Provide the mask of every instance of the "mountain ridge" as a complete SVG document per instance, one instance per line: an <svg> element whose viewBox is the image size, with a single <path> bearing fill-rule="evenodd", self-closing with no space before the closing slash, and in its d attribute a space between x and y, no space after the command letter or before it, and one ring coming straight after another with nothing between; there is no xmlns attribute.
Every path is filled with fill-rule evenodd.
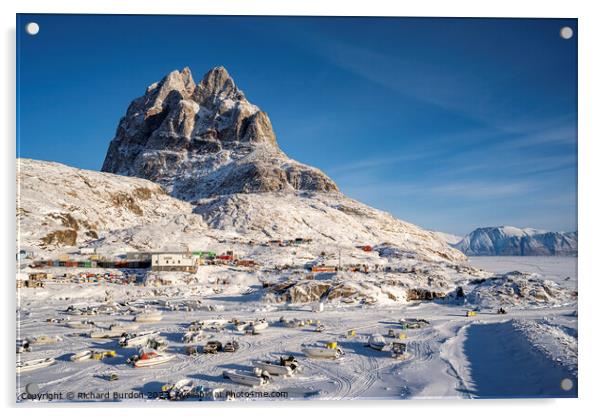
<svg viewBox="0 0 602 416"><path fill-rule="evenodd" d="M491 226L477 228L456 243L450 245L455 248L470 256L489 255L497 256L501 255L520 256L577 256L578 237L577 232L557 232L527 228L523 229L511 226Z"/></svg>

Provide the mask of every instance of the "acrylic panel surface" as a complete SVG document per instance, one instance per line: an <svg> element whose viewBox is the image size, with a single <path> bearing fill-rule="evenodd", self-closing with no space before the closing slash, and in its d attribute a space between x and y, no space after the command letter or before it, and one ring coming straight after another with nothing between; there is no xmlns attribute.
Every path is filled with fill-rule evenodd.
<svg viewBox="0 0 602 416"><path fill-rule="evenodd" d="M158 401L576 397L578 389L577 332L577 19L517 19L55 15L17 15L17 369L17 402L149 402Z"/></svg>

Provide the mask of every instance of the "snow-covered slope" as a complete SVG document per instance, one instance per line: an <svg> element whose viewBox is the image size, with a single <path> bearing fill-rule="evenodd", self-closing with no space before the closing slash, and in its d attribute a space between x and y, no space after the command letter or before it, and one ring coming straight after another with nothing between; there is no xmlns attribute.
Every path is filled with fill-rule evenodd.
<svg viewBox="0 0 602 416"><path fill-rule="evenodd" d="M207 227L199 216L192 213L192 206L188 203L169 196L159 185L147 180L73 168L58 163L23 159L17 159L18 172L17 177L19 193L17 212L17 222L21 246L35 248L45 251L62 250L84 244L93 244L100 247L109 244L114 236L120 236L120 242L112 241L112 247L116 249L120 247L145 248L146 244L137 245L136 234L148 234L148 243L160 248L163 243L179 244L183 235L196 235L198 239L206 233Z"/></svg>
<svg viewBox="0 0 602 416"><path fill-rule="evenodd" d="M121 252L127 249L140 250L227 248L240 241L241 246L236 248L243 253L251 248L246 244L250 239L260 243L272 239L293 239L299 237L313 239L310 256L335 247L352 248L357 245L372 245L389 244L400 252L411 253L414 257L428 261L462 262L466 256L435 237L432 233L351 199L338 192L278 192L244 193L206 198L194 204L169 196L159 185L147 180L73 168L57 163L18 159L20 199L17 216L22 246L38 248L45 251L59 250L85 244L106 248L106 252Z"/></svg>
<svg viewBox="0 0 602 416"><path fill-rule="evenodd" d="M468 255L519 255L524 256L547 255L577 255L577 232L551 232L528 228L522 229L509 226L479 228L470 233L459 242L452 246Z"/></svg>

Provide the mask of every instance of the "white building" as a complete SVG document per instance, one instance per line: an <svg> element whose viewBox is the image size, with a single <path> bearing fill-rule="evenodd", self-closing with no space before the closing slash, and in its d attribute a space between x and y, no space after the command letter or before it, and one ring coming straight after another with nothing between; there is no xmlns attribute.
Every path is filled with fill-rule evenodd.
<svg viewBox="0 0 602 416"><path fill-rule="evenodd" d="M188 253L154 253L151 258L151 263L152 271L182 271L191 273L195 273L197 270L197 258Z"/></svg>

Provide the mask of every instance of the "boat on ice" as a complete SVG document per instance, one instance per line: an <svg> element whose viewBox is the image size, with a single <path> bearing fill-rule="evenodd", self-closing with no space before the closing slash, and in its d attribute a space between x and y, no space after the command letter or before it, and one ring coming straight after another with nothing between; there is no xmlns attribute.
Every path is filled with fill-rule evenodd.
<svg viewBox="0 0 602 416"><path fill-rule="evenodd" d="M290 356L288 358L282 357L276 362L266 361L252 361L252 365L256 368L266 371L271 375L276 375L291 376L300 368L298 361L294 357Z"/></svg>
<svg viewBox="0 0 602 416"><path fill-rule="evenodd" d="M70 358L70 360L75 362L91 360L102 360L107 357L114 357L117 355L115 350L86 350L73 354Z"/></svg>
<svg viewBox="0 0 602 416"><path fill-rule="evenodd" d="M135 316L134 320L135 322L148 323L158 322L162 320L163 316L161 312L160 311L156 311L154 312L143 312Z"/></svg>
<svg viewBox="0 0 602 416"><path fill-rule="evenodd" d="M431 323L427 320L419 318L403 318L399 320L400 326L401 324L402 329L420 329L430 324Z"/></svg>
<svg viewBox="0 0 602 416"><path fill-rule="evenodd" d="M241 332L247 331L246 330L250 324L250 322L248 321L240 321L242 322L237 322L235 325L235 330Z"/></svg>
<svg viewBox="0 0 602 416"><path fill-rule="evenodd" d="M204 327L219 327L223 326L228 323L228 320L220 317L216 318L214 318L202 320L197 323L201 324Z"/></svg>
<svg viewBox="0 0 602 416"><path fill-rule="evenodd" d="M138 324L113 324L108 327L112 331L121 331L121 333L132 331L138 329L140 325Z"/></svg>
<svg viewBox="0 0 602 416"><path fill-rule="evenodd" d="M173 384L167 384L161 387L163 393L162 398L175 401L184 399L188 397L197 389L194 384L194 381L187 378L185 378L180 380Z"/></svg>
<svg viewBox="0 0 602 416"><path fill-rule="evenodd" d="M263 330L267 328L269 324L265 318L257 320L251 322L248 328L253 330L253 332L257 332Z"/></svg>
<svg viewBox="0 0 602 416"><path fill-rule="evenodd" d="M134 333L123 333L119 341L119 345L125 347L140 347L146 345L151 337L159 336L159 331L144 331L146 332Z"/></svg>
<svg viewBox="0 0 602 416"><path fill-rule="evenodd" d="M221 342L213 340L208 342L207 343L203 348L203 352L207 354L214 354L220 351L222 351L222 346Z"/></svg>
<svg viewBox="0 0 602 416"><path fill-rule="evenodd" d="M122 336L123 332L124 331L118 330L101 330L99 331L94 331L90 333L90 338L104 339L105 338L116 338Z"/></svg>
<svg viewBox="0 0 602 416"><path fill-rule="evenodd" d="M239 348L239 344L237 341L233 340L231 341L229 341L224 344L223 349L224 352L236 352Z"/></svg>
<svg viewBox="0 0 602 416"><path fill-rule="evenodd" d="M188 344L197 342L201 341L204 335L203 330L198 330L200 331L189 331L185 333L182 339L182 343Z"/></svg>
<svg viewBox="0 0 602 416"><path fill-rule="evenodd" d="M70 360L76 362L85 361L91 359L92 354L92 350L86 350L73 354L70 358Z"/></svg>
<svg viewBox="0 0 602 416"><path fill-rule="evenodd" d="M369 339L368 344L369 347L378 351L382 351L386 349L390 345L385 339L383 335L376 333L377 334L372 334Z"/></svg>
<svg viewBox="0 0 602 416"><path fill-rule="evenodd" d="M23 362L17 362L16 366L16 370L17 374L42 368L48 367L56 362L54 358L43 358L41 359L36 359Z"/></svg>
<svg viewBox="0 0 602 416"><path fill-rule="evenodd" d="M59 336L54 336L40 335L40 336L29 338L26 340L32 345L41 345L54 344L62 340Z"/></svg>
<svg viewBox="0 0 602 416"><path fill-rule="evenodd" d="M255 387L267 384L270 379L270 375L266 371L259 369L255 369L252 371L229 370L223 371L223 377L232 381L238 384L247 385L245 386Z"/></svg>
<svg viewBox="0 0 602 416"><path fill-rule="evenodd" d="M134 367L139 368L144 367L148 367L165 363L173 359L175 356L171 354L168 354L155 351L144 351L132 361L134 361Z"/></svg>
<svg viewBox="0 0 602 416"><path fill-rule="evenodd" d="M168 346L167 340L165 338L158 336L152 336L150 337L149 337L145 345L144 346L151 349L158 351L162 351L161 352L166 350Z"/></svg>
<svg viewBox="0 0 602 416"><path fill-rule="evenodd" d="M344 351L338 347L336 342L331 342L324 345L320 344L316 345L312 345L302 348L302 352L307 356L311 358L337 359L344 355Z"/></svg>

